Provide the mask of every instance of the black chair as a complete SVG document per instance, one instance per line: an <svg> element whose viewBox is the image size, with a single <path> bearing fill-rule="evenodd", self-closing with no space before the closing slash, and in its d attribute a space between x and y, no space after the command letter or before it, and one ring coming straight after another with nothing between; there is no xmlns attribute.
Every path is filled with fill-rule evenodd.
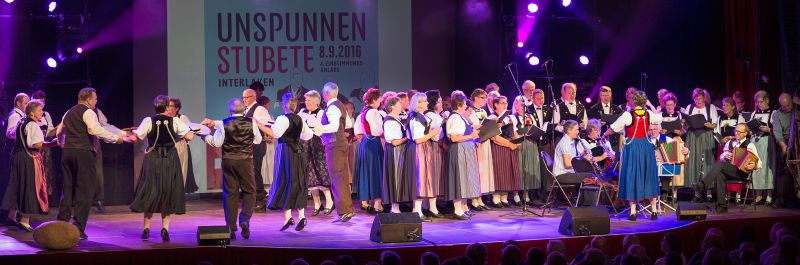
<svg viewBox="0 0 800 265"><path fill-rule="evenodd" d="M570 207L577 207L577 200L580 195L580 189L583 185L583 179L586 175L582 173L568 173L555 176L552 171L552 169L554 162L550 155L543 151L540 154L542 160L546 165L545 169L552 178L553 182L550 187L544 206L548 211L556 202L556 195L553 195L554 190L558 189ZM575 197L575 201L574 205L564 188L578 188L578 193Z"/></svg>
<svg viewBox="0 0 800 265"><path fill-rule="evenodd" d="M746 203L747 198L753 188L752 176L752 172L747 174L747 176L743 179L726 179L726 184L737 184L745 186L745 193L743 197L741 197L741 203L738 203L742 210L744 210ZM752 200L753 210L756 211L757 207L755 201L755 192L753 192L752 195L753 196ZM729 193L726 186L726 201L728 201L728 197Z"/></svg>

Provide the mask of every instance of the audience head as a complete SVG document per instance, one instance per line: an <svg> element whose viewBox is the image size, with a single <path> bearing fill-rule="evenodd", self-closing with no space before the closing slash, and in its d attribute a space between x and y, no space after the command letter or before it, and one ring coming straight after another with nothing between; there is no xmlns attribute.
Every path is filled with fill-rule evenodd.
<svg viewBox="0 0 800 265"><path fill-rule="evenodd" d="M538 247L532 247L527 253L527 259L526 264L529 265L543 265L546 260L546 254L544 250Z"/></svg>
<svg viewBox="0 0 800 265"><path fill-rule="evenodd" d="M298 258L294 260L289 264L292 265L309 265L309 263L304 259L302 258Z"/></svg>
<svg viewBox="0 0 800 265"><path fill-rule="evenodd" d="M336 265L355 265L356 263L352 256L348 255L340 255L335 259Z"/></svg>
<svg viewBox="0 0 800 265"><path fill-rule="evenodd" d="M716 248L721 249L724 247L724 239L722 235L715 232L712 232L710 228L709 230L701 243L701 252L705 252L712 248Z"/></svg>
<svg viewBox="0 0 800 265"><path fill-rule="evenodd" d="M798 254L798 242L797 238L789 234L785 234L787 235L782 236L779 243L780 257L780 264L794 264Z"/></svg>
<svg viewBox="0 0 800 265"><path fill-rule="evenodd" d="M737 233L737 243L751 242L755 242L756 238L755 233L755 231L752 226L748 225L744 225Z"/></svg>
<svg viewBox="0 0 800 265"><path fill-rule="evenodd" d="M683 265L684 263L683 257L680 252L667 252L664 258L665 260L665 265Z"/></svg>
<svg viewBox="0 0 800 265"><path fill-rule="evenodd" d="M430 252L426 252L421 255L420 261L420 265L439 265L440 261L439 257L436 253Z"/></svg>
<svg viewBox="0 0 800 265"><path fill-rule="evenodd" d="M591 247L586 251L586 255L584 259L584 261L589 261L590 264L603 265L607 262L607 257L603 250L595 247Z"/></svg>
<svg viewBox="0 0 800 265"><path fill-rule="evenodd" d="M473 243L467 246L466 252L466 256L470 258L473 262L473 263L477 265L481 265L486 264L487 253L487 249L485 245L481 243Z"/></svg>
<svg viewBox="0 0 800 265"><path fill-rule="evenodd" d="M456 258L450 258L452 259L448 259L441 263L443 265L460 265L459 260Z"/></svg>
<svg viewBox="0 0 800 265"><path fill-rule="evenodd" d="M633 254L627 253L622 256L620 261L620 265L643 265L644 261L638 256Z"/></svg>
<svg viewBox="0 0 800 265"><path fill-rule="evenodd" d="M334 261L330 260L326 260L322 262L321 261L320 265L336 265L336 263Z"/></svg>
<svg viewBox="0 0 800 265"><path fill-rule="evenodd" d="M595 236L592 240L590 244L591 247L599 249L601 252L605 253L608 249L608 241L606 237L599 236Z"/></svg>
<svg viewBox="0 0 800 265"><path fill-rule="evenodd" d="M386 250L381 253L381 264L384 265L400 265L401 263L401 259L398 253L395 252L390 250Z"/></svg>
<svg viewBox="0 0 800 265"><path fill-rule="evenodd" d="M750 264L754 262L758 262L760 257L759 254L758 250L754 248L748 248L740 250L738 258L741 264Z"/></svg>
<svg viewBox="0 0 800 265"><path fill-rule="evenodd" d="M627 234L623 239L623 250L626 251L633 245L635 244L639 244L640 242L638 235L634 234Z"/></svg>
<svg viewBox="0 0 800 265"><path fill-rule="evenodd" d="M649 257L647 256L647 252L645 247L639 244L636 244L632 245L628 248L627 253L630 254L635 255L641 259L643 263L648 263Z"/></svg>
<svg viewBox="0 0 800 265"><path fill-rule="evenodd" d="M666 253L673 252L681 252L681 240L677 233L671 232L667 232L663 237L661 243L661 248L662 252Z"/></svg>
<svg viewBox="0 0 800 265"><path fill-rule="evenodd" d="M501 260L501 264L508 265L515 265L520 263L522 258L522 254L520 248L516 245L512 244L508 244L503 248L502 253Z"/></svg>
<svg viewBox="0 0 800 265"><path fill-rule="evenodd" d="M713 265L726 264L727 262L727 257L724 251L723 252L720 248L714 247L713 247L705 251L705 255L703 257L702 261L702 265Z"/></svg>
<svg viewBox="0 0 800 265"><path fill-rule="evenodd" d="M557 251L548 254L546 264L549 265L565 265L568 263L567 262L566 258L562 252Z"/></svg>
<svg viewBox="0 0 800 265"><path fill-rule="evenodd" d="M783 222L778 222L774 224L773 224L770 230L770 241L774 244L778 244L780 240L780 236L777 232L781 229L783 229L789 227Z"/></svg>
<svg viewBox="0 0 800 265"><path fill-rule="evenodd" d="M476 263L472 261L473 260L466 256L464 256L463 255L456 258L460 265L475 265Z"/></svg>

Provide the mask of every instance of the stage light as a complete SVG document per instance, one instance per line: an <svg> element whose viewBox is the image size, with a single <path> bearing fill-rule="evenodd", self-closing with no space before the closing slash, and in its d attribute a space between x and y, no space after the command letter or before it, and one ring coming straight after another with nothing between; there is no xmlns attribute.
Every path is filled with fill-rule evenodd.
<svg viewBox="0 0 800 265"><path fill-rule="evenodd" d="M84 51L83 50L81 47L77 47L79 48L76 48L76 52L79 54L80 54Z"/></svg>
<svg viewBox="0 0 800 265"><path fill-rule="evenodd" d="M57 5L58 4L54 1L53 1L49 3L48 7L48 11L52 13L56 9Z"/></svg>
<svg viewBox="0 0 800 265"><path fill-rule="evenodd" d="M589 63L589 58L587 56L583 55L582 54L579 58L579 62L584 65L590 64Z"/></svg>
<svg viewBox="0 0 800 265"><path fill-rule="evenodd" d="M46 60L46 62L48 67L52 68L56 68L57 66L57 61L52 57L51 57Z"/></svg>
<svg viewBox="0 0 800 265"><path fill-rule="evenodd" d="M10 4L14 2L14 0L4 0L5 2Z"/></svg>
<svg viewBox="0 0 800 265"><path fill-rule="evenodd" d="M586 103L591 103L592 102L591 98L586 97L588 98L585 99Z"/></svg>
<svg viewBox="0 0 800 265"><path fill-rule="evenodd" d="M522 48L524 45L524 43L520 41L517 43L517 47Z"/></svg>
<svg viewBox="0 0 800 265"><path fill-rule="evenodd" d="M564 7L568 7L571 3L571 0L562 0L562 4Z"/></svg>
<svg viewBox="0 0 800 265"><path fill-rule="evenodd" d="M527 7L528 11L531 13L535 13L537 12L539 8L537 4L533 3L530 3Z"/></svg>
<svg viewBox="0 0 800 265"><path fill-rule="evenodd" d="M530 56L528 59L528 61L531 66L535 66L539 64L540 62L539 58L535 56Z"/></svg>

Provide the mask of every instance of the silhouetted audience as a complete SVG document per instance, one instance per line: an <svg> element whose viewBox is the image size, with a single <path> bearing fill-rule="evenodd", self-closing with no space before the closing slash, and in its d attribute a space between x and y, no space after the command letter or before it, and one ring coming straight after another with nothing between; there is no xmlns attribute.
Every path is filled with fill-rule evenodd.
<svg viewBox="0 0 800 265"><path fill-rule="evenodd" d="M533 247L527 252L527 256L526 265L543 265L545 262L547 257L545 251L542 249L538 247Z"/></svg>
<svg viewBox="0 0 800 265"><path fill-rule="evenodd" d="M381 253L381 265L400 265L401 263L401 259L398 253L394 252L395 251L386 250Z"/></svg>
<svg viewBox="0 0 800 265"><path fill-rule="evenodd" d="M436 253L430 252L426 252L421 255L420 261L420 265L439 265L440 261L439 257Z"/></svg>
<svg viewBox="0 0 800 265"><path fill-rule="evenodd" d="M473 265L486 265L487 250L486 246L481 243L473 243L468 246L466 250L466 256L471 259Z"/></svg>

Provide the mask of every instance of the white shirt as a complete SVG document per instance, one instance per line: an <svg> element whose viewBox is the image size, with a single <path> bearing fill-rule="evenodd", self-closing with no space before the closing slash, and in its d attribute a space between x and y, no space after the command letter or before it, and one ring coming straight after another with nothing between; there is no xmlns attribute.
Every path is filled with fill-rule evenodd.
<svg viewBox="0 0 800 265"><path fill-rule="evenodd" d="M538 106L534 105L536 116L534 117L533 117L535 125L540 128L544 128L543 127L542 125L549 121L547 121L541 120L545 118L543 112L543 106Z"/></svg>
<svg viewBox="0 0 800 265"><path fill-rule="evenodd" d="M15 132L17 124L25 115L23 111L17 108L14 108L12 112L10 114L7 120L7 123L6 138L11 140L15 139L16 132Z"/></svg>
<svg viewBox="0 0 800 265"><path fill-rule="evenodd" d="M479 109L474 109L468 119L471 125L476 125L481 124L484 120L488 118L488 115L486 111L482 108L477 108Z"/></svg>
<svg viewBox="0 0 800 265"><path fill-rule="evenodd" d="M574 100L570 102L567 101L562 99L562 101L565 102L566 107L567 105L568 111L569 113L577 115L577 106L578 102L574 101ZM554 111L553 118L555 123L559 123L561 122L560 111L560 105L562 104L557 104ZM579 117L580 120L575 122L586 124L588 120L586 112L586 108L584 106L583 117Z"/></svg>
<svg viewBox="0 0 800 265"><path fill-rule="evenodd" d="M280 115L275 121L271 128L274 134L274 138L280 138L290 126L290 120L284 115ZM302 127L300 135L300 139L305 141L310 140L313 136L312 130L308 127L306 123L302 122Z"/></svg>
<svg viewBox="0 0 800 265"><path fill-rule="evenodd" d="M585 147L590 149L590 150L598 146L598 141L596 141L593 143L589 143L587 139L582 139L580 140ZM603 143L599 146L601 146L605 149L603 150L609 150L612 156L616 153L613 150L609 141L603 141Z"/></svg>
<svg viewBox="0 0 800 265"><path fill-rule="evenodd" d="M440 115L432 111L429 112L424 115L428 118L430 124L430 128L433 129L438 129L442 128L444 122L444 118ZM443 132L437 135L436 135L431 138L434 141L439 141L443 136Z"/></svg>
<svg viewBox="0 0 800 265"><path fill-rule="evenodd" d="M381 136L383 133L383 118L386 117L378 111L374 109L370 109L366 111L365 118L370 129L372 136L377 137ZM358 123L361 123L360 119Z"/></svg>
<svg viewBox="0 0 800 265"><path fill-rule="evenodd" d="M602 111L603 109L603 114L610 114L611 110L610 105L610 103L602 103L601 101Z"/></svg>
<svg viewBox="0 0 800 265"><path fill-rule="evenodd" d="M385 121L383 125L384 137L387 143L391 142L393 140L399 140L403 138L403 132L405 128L401 123L393 119Z"/></svg>
<svg viewBox="0 0 800 265"><path fill-rule="evenodd" d="M554 155L553 174L557 176L568 173L573 173L575 172L573 168L566 168L564 161L564 155L567 155L572 158L577 157L579 152L583 154L584 150L583 146L579 145L576 146L576 140L564 135L557 145L555 149Z"/></svg>
<svg viewBox="0 0 800 265"><path fill-rule="evenodd" d="M354 128L354 119L349 112L345 117L345 129L349 129Z"/></svg>
<svg viewBox="0 0 800 265"><path fill-rule="evenodd" d="M246 108L246 109L244 113L248 113L254 106L255 108L252 119L260 124L265 125L266 125L274 121L273 120L273 119L269 113L264 107L259 105L255 102Z"/></svg>
<svg viewBox="0 0 800 265"><path fill-rule="evenodd" d="M739 123L743 123L745 122L743 116L739 114L737 119L724 119L723 121L723 117L719 116L717 122L716 120L717 126L714 130L715 133L720 134L723 127L734 127Z"/></svg>
<svg viewBox="0 0 800 265"><path fill-rule="evenodd" d="M354 134L357 135L363 135L364 133L363 125L361 121L364 114L362 111L355 119L353 126Z"/></svg>
<svg viewBox="0 0 800 265"><path fill-rule="evenodd" d="M44 142L44 137L43 133L39 127L36 122L29 122L24 129L25 129L26 139L26 146L29 148L34 148L34 144ZM15 128L10 132L15 140L16 139L17 129L14 125ZM8 138L11 139L13 138Z"/></svg>
<svg viewBox="0 0 800 265"><path fill-rule="evenodd" d="M699 108L695 106L692 108L693 104L689 104L685 109L687 115L702 114L705 118L706 116L706 120L710 120L712 122L718 121L719 117L718 118L717 108L712 104L708 104L704 107L703 108ZM712 117L708 117L706 108L707 108L710 107L710 116ZM692 113L687 113L690 109L691 107Z"/></svg>
<svg viewBox="0 0 800 265"><path fill-rule="evenodd" d="M425 126L421 123L415 119L411 119L410 121L409 119L409 125L411 133L410 137L412 140L416 140L424 137L425 135ZM431 121L427 116L423 115L419 115L417 116L426 121L427 121L429 128L434 128L430 125Z"/></svg>
<svg viewBox="0 0 800 265"><path fill-rule="evenodd" d="M326 106L325 114L329 123L326 125L322 125L322 133L333 133L338 131L339 125L339 120L342 116L342 112L337 106L331 105L338 99L334 98L327 101Z"/></svg>
<svg viewBox="0 0 800 265"><path fill-rule="evenodd" d="M735 138L729 141L730 144L725 143L723 151L720 155L719 160L722 161L727 161L726 156L734 150L731 149L736 148L740 147L740 141ZM757 157L759 158L755 169L753 170L761 169L762 167L762 162L755 146L751 141L747 146L746 149Z"/></svg>
<svg viewBox="0 0 800 265"><path fill-rule="evenodd" d="M633 124L633 118L630 111L626 111L613 123L609 127L615 132L620 133L624 130L626 126ZM662 116L649 110L645 110L649 113L649 124L662 124ZM642 128L646 131L649 128Z"/></svg>
<svg viewBox="0 0 800 265"><path fill-rule="evenodd" d="M204 139L208 144L214 147L220 147L223 145L225 137L225 133L223 121L219 120L214 121L215 125L215 132L211 135L207 135ZM254 123L253 130L254 137L253 144L260 144L262 140L261 132L259 128ZM242 117L242 114L235 114L231 117Z"/></svg>
<svg viewBox="0 0 800 265"><path fill-rule="evenodd" d="M119 136L111 132L106 129L100 124L99 119L95 111L89 108L82 114L82 120L87 126L89 134L96 136L108 143L116 143L119 137ZM61 127L57 128L57 134L61 134L63 127L62 125ZM64 117L68 114L65 112ZM63 122L63 116L62 119Z"/></svg>
<svg viewBox="0 0 800 265"><path fill-rule="evenodd" d="M108 119L107 118L102 111L99 108L95 109L97 110L98 121L103 128L119 136L125 136L126 134L125 132L115 126L108 123Z"/></svg>
<svg viewBox="0 0 800 265"><path fill-rule="evenodd" d="M463 135L466 131L466 127L467 125L465 121L460 114L454 113L452 113L448 118L446 124L446 130L449 135Z"/></svg>
<svg viewBox="0 0 800 265"><path fill-rule="evenodd" d="M47 128L45 132L42 133L48 133L56 129L54 125L50 114L46 111L44 111L44 114L42 118L39 122L39 124L46 124Z"/></svg>
<svg viewBox="0 0 800 265"><path fill-rule="evenodd" d="M171 125L176 135L175 141L180 141L189 131L190 133L190 128L183 121L176 117L171 118ZM136 135L140 139L145 139L149 133L153 130L152 125L152 117L145 117L137 128L131 132ZM160 137L170 137L167 132L160 132Z"/></svg>

